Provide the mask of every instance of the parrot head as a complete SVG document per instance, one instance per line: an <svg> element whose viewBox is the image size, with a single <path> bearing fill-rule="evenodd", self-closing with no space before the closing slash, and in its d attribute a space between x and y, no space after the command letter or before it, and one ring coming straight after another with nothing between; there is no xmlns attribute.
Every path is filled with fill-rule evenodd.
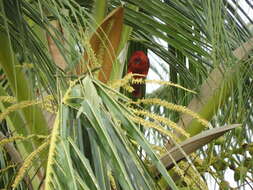
<svg viewBox="0 0 253 190"><path fill-rule="evenodd" d="M142 51L137 51L133 53L133 54L130 58L128 66L128 69L127 73L133 72L131 73L136 74L141 74L146 76L140 77L142 76L135 77L138 78L145 78L147 76L149 68L150 67L149 60L146 54Z"/></svg>

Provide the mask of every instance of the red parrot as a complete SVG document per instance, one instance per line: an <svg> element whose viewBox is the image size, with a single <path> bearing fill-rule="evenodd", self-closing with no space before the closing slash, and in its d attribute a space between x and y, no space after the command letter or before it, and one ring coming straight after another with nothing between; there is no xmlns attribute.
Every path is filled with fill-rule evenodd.
<svg viewBox="0 0 253 190"><path fill-rule="evenodd" d="M135 79L139 79L140 78L145 79L148 73L150 65L149 60L146 54L142 51L135 51L130 58L130 61L129 61L127 73L140 74L145 76L134 76ZM134 90L132 94L134 98L142 98L145 94L145 84L133 84L133 86Z"/></svg>

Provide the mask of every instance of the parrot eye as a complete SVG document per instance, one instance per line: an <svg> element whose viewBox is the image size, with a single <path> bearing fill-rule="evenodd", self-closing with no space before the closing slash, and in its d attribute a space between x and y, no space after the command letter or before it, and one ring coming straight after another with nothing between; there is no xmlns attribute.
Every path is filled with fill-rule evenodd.
<svg viewBox="0 0 253 190"><path fill-rule="evenodd" d="M141 58L136 58L135 61L136 64L140 64L142 62Z"/></svg>

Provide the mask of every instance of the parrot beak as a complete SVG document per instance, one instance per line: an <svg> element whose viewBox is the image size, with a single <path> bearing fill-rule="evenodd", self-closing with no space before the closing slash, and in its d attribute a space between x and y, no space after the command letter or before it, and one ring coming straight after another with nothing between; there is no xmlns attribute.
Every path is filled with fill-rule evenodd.
<svg viewBox="0 0 253 190"><path fill-rule="evenodd" d="M135 58L135 63L138 64L139 64L143 61L139 58L137 58L136 60Z"/></svg>

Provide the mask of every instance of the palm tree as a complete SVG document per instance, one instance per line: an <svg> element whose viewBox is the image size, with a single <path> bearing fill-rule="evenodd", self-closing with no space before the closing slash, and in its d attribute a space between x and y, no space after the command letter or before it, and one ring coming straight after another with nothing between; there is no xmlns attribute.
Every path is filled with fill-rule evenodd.
<svg viewBox="0 0 253 190"><path fill-rule="evenodd" d="M237 187L252 186L252 160L253 146L251 137L252 131L252 59L253 39L247 23L252 23L252 19L236 1L220 0L215 1L153 0L148 1L140 0L93 0L85 1L77 0L63 1L47 0L42 1L26 0L0 0L0 62L1 81L0 90L1 152L0 160L1 166L0 187L6 189L178 189L208 189L210 176L221 189L228 189L232 186L225 176L228 171L237 183ZM137 81L130 75L125 75L128 59L134 50L142 50L158 57L159 61L151 60L151 72L160 76L160 80ZM145 99L133 101L125 95L124 91L131 91L131 83L160 83L159 88L147 94ZM245 4L252 8L252 2L245 0ZM231 124L240 123L241 127Z"/></svg>

